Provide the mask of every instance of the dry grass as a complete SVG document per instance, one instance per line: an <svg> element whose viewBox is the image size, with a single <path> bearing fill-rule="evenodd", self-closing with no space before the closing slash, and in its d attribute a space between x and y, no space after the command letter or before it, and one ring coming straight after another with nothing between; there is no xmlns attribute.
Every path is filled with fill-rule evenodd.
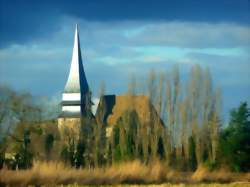
<svg viewBox="0 0 250 187"><path fill-rule="evenodd" d="M242 181L246 182L250 182L250 173L235 173L229 172L229 171L222 168L216 171L210 172L205 168L203 167L199 167L192 175L192 180L196 182L212 182L214 181L222 183L237 182L242 182Z"/></svg>
<svg viewBox="0 0 250 187"><path fill-rule="evenodd" d="M177 183L182 183L188 184L202 182L225 182L229 183L236 182L235 185L244 184L239 182L250 182L250 173L241 174L237 174L223 171L223 170L216 172L209 172L203 168L199 168L195 173L183 172L179 172L169 169L159 162L155 162L147 166L144 165L137 161L115 165L107 168L83 169L79 169L79 170L67 167L63 163L49 162L35 162L33 168L29 170L25 170L13 171L4 169L0 171L0 184L14 186L21 186L34 185L38 186L45 185L53 186L61 184L66 185L72 184L91 185L101 185L138 184L161 184L160 186L168 186L171 184L163 184L163 183L169 182L177 185Z"/></svg>
<svg viewBox="0 0 250 187"><path fill-rule="evenodd" d="M233 184L235 183L229 184L220 184L216 183L208 184L176 184L167 183L163 184L158 184L140 185L112 185L112 187L144 187L249 187L250 185L250 184ZM81 186L74 184L76 185L70 185L67 187L94 187L92 186ZM102 186L97 186L100 187L111 187L111 185L100 185ZM64 187L66 187L65 185Z"/></svg>

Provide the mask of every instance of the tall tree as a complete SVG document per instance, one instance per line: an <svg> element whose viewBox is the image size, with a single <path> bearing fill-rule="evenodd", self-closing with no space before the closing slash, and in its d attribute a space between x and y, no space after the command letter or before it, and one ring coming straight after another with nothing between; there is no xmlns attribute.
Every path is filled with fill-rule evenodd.
<svg viewBox="0 0 250 187"><path fill-rule="evenodd" d="M154 161L157 157L158 149L159 141L161 134L162 127L161 126L162 122L161 118L163 94L163 89L164 75L165 74L161 73L159 79L157 87L156 98L156 112L158 112L154 115L152 114L152 121L153 125L151 131L151 138L150 136L151 148L152 158ZM152 112L153 114L153 111L151 111Z"/></svg>
<svg viewBox="0 0 250 187"><path fill-rule="evenodd" d="M46 135L45 142L45 151L48 161L50 158L51 150L52 150L54 142L54 135L50 133Z"/></svg>
<svg viewBox="0 0 250 187"><path fill-rule="evenodd" d="M172 107L173 103L172 102L172 90L170 76L166 75L166 100L165 98L166 106L166 117L165 124L168 130L166 133L165 139L166 143L165 145L166 155L168 165L170 165L171 159L170 161L171 155L174 149L173 136L173 122Z"/></svg>
<svg viewBox="0 0 250 187"><path fill-rule="evenodd" d="M211 157L210 159L212 163L215 163L216 161L218 149L219 139L219 135L220 121L219 117L220 109L220 98L221 96L220 91L221 90L217 89L212 99L212 105L210 114L209 118L210 117L209 121L210 125L210 129L211 147Z"/></svg>
<svg viewBox="0 0 250 187"><path fill-rule="evenodd" d="M221 134L220 147L220 152L221 162L226 165L231 167L233 170L240 171L240 170L245 171L250 171L250 146L249 148L250 142L250 110L246 102L242 102L239 107L232 110L230 114L230 119L229 126L225 129L223 130Z"/></svg>
<svg viewBox="0 0 250 187"><path fill-rule="evenodd" d="M97 166L103 162L104 160L105 151L107 151L107 147L105 147L106 143L106 124L103 123L104 119L104 116L105 112L99 112L97 116L96 114L96 123L93 128L93 137L94 141L93 151L94 162L95 166ZM105 83L103 80L100 84L99 89L99 106L103 111L105 107L104 106L103 98L105 94Z"/></svg>
<svg viewBox="0 0 250 187"><path fill-rule="evenodd" d="M179 126L178 128L179 123L178 110L179 103L180 85L179 69L177 65L176 64L173 68L172 72L173 80L173 102L172 109L173 121L172 123L173 127L173 131L174 143L175 145L179 143L176 138L177 137L179 136L178 132Z"/></svg>
<svg viewBox="0 0 250 187"><path fill-rule="evenodd" d="M182 150L183 151L182 155L184 155L184 161L185 163L188 162L189 156L189 143L188 138L190 134L189 133L188 113L188 101L189 103L188 97L185 97L181 103L179 109L180 107L180 117L181 125L180 134L181 134L180 138Z"/></svg>
<svg viewBox="0 0 250 187"><path fill-rule="evenodd" d="M191 68L190 76L189 74L188 91L188 96L190 99L190 115L192 134L193 139L194 137L195 142L195 146L196 150L195 150L197 162L199 164L203 163L202 162L202 142L201 138L199 121L201 114L200 116L201 106L201 99L202 81L203 79L202 74L202 70L200 66L196 65Z"/></svg>

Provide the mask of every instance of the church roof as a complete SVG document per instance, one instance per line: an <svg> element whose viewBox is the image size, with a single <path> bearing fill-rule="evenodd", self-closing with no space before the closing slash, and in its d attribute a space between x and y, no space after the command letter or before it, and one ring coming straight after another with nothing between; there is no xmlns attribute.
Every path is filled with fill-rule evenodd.
<svg viewBox="0 0 250 187"><path fill-rule="evenodd" d="M158 115L158 114L154 106L152 105L147 96L143 95L137 95L133 96L125 95L105 95L100 98L100 100L96 113L96 117L103 123L109 126L112 126L116 124L118 119L131 107L135 110L139 118L141 124L149 124L150 122L150 118L151 112L154 119L157 119ZM164 126L164 124L162 120L161 121L160 125Z"/></svg>
<svg viewBox="0 0 250 187"><path fill-rule="evenodd" d="M81 54L80 43L77 24L76 26L74 40L74 44L72 57L70 70L68 78L64 91L64 93L80 93L84 94L84 93L88 92L89 89L85 74L83 66Z"/></svg>

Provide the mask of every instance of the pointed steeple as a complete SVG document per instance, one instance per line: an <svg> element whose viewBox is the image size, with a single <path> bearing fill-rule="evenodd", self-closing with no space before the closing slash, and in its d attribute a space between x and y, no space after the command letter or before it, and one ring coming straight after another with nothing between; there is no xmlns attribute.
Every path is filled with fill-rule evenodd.
<svg viewBox="0 0 250 187"><path fill-rule="evenodd" d="M80 43L78 32L78 26L76 25L74 41L74 44L72 57L70 70L64 91L62 95L62 103L61 101L62 108L62 112L60 116L63 117L79 117L84 114L85 114L88 108L88 104L90 101L90 92L83 66L81 54Z"/></svg>
<svg viewBox="0 0 250 187"><path fill-rule="evenodd" d="M74 44L72 57L70 70L68 78L64 91L64 93L81 93L81 95L82 95L88 92L89 89L85 74L82 62L81 51L80 46L80 42L78 32L78 25L76 24L75 34L74 39Z"/></svg>

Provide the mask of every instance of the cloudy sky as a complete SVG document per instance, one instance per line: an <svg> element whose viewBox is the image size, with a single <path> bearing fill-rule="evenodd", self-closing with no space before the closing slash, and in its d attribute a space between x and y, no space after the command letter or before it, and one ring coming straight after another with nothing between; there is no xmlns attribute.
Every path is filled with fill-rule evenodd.
<svg viewBox="0 0 250 187"><path fill-rule="evenodd" d="M96 96L100 81L105 81L107 93L121 94L126 90L128 77L132 72L143 78L150 68L167 71L175 64L179 65L182 73L188 72L192 64L199 64L203 67L210 67L215 84L221 87L223 98L223 109L225 115L232 107L237 106L240 101L250 101L250 0L244 0L177 0L173 1L161 0L96 0L70 1L63 0L57 1L41 0L0 0L0 84L7 84L17 90L26 90L38 96L46 96L59 98L64 86L69 71L73 42L75 24L79 23L81 45L85 70L89 84ZM228 116L224 115L225 121Z"/></svg>

